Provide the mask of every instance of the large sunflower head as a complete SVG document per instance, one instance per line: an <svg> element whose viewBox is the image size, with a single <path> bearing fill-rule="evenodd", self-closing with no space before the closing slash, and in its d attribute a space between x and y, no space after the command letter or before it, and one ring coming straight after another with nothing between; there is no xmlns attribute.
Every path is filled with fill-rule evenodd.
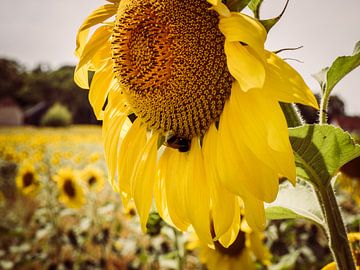
<svg viewBox="0 0 360 270"><path fill-rule="evenodd" d="M79 177L76 172L70 169L66 168L61 168L53 178L56 181L59 193L59 201L66 205L67 207L74 208L80 208L85 202L84 192L83 192L82 188L78 182L79 181Z"/></svg>
<svg viewBox="0 0 360 270"><path fill-rule="evenodd" d="M31 165L27 163L22 165L19 169L17 173L16 180L16 184L19 189L23 194L28 195L35 195L39 189L40 188L40 184L39 177L35 170L35 168Z"/></svg>
<svg viewBox="0 0 360 270"><path fill-rule="evenodd" d="M111 0L110 3L98 8L85 21L78 32L76 53L80 59L75 71L75 80L80 87L90 88L89 99L97 118L103 120L103 129L106 159L112 185L120 192L125 203L130 199L134 199L144 229L153 198L161 216L181 230L186 230L191 223L200 237L209 244L213 243L214 237L228 244L235 239L224 236L239 224L237 215L244 206L248 221L252 228L262 230L265 221L263 202L270 202L276 197L279 177L286 177L295 183L295 163L288 136L287 125L278 102L295 102L317 107L316 100L298 73L275 54L265 50L266 30L258 21L246 15L229 11L221 1L191 0ZM99 26L88 40L89 29L95 25ZM95 71L89 87L88 71ZM215 236L211 236L210 223L214 226Z"/></svg>

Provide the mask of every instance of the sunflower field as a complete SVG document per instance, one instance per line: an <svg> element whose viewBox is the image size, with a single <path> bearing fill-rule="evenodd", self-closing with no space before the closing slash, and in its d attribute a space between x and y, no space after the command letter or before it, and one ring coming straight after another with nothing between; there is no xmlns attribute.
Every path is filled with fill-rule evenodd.
<svg viewBox="0 0 360 270"><path fill-rule="evenodd" d="M155 211L151 213L147 226L147 234L143 234L133 204L125 209L118 194L114 193L107 179L107 171L104 158L100 126L73 126L66 128L37 128L33 127L0 129L1 178L0 187L0 269L179 269L179 265L184 269L205 269L204 262L209 261L219 267L236 262L243 267L246 260L242 259L240 250L246 240L246 254L255 259L256 269L318 269L332 259L325 235L317 226L305 220L270 221L264 234L255 233L244 223L243 239L239 238L232 246L232 251L224 251L225 256L216 253L198 240L194 234L183 234L166 224ZM339 190L345 220L352 231L357 231L360 225L359 214L359 187L355 187L356 183L348 177L341 182L345 188ZM359 243L359 234L353 234L354 243Z"/></svg>

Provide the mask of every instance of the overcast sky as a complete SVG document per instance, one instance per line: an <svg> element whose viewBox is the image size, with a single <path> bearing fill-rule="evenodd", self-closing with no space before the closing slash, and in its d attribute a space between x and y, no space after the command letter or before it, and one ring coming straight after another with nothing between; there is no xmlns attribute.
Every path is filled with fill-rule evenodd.
<svg viewBox="0 0 360 270"><path fill-rule="evenodd" d="M102 5L106 1L98 0L1 0L0 7L0 56L15 59L30 69L40 63L49 64L53 69L65 64L75 64L76 60L73 54L76 32L82 21L95 7ZM271 30L266 45L268 49L275 50L287 47L305 46L300 50L282 53L281 57L295 58L303 62L290 61L288 62L301 73L307 83L315 92L319 91L318 83L310 76L331 63L337 56L351 54L355 44L360 38L360 0L354 0L342 1L338 0L290 0L288 8L280 23ZM352 114L360 114L360 67L337 85L334 92L345 100L347 113ZM267 18L275 16L282 10L285 0L265 0L262 10L262 16Z"/></svg>

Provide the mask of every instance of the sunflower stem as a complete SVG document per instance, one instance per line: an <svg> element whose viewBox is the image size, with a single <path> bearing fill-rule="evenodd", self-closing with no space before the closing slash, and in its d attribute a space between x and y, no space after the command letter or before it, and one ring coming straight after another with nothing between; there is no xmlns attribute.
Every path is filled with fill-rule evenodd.
<svg viewBox="0 0 360 270"><path fill-rule="evenodd" d="M329 245L334 259L337 265L338 269L355 270L355 267L349 243L347 237L346 229L343 221L333 188L332 188L331 184L326 185L314 186L317 198L320 204L323 215L325 219L329 241ZM303 123L300 113L296 108L295 105L283 103L280 103L282 109L285 115L289 127L301 126ZM330 95L323 91L324 94L321 101L319 120L320 124L327 124L327 109Z"/></svg>
<svg viewBox="0 0 360 270"><path fill-rule="evenodd" d="M292 104L280 102L280 105L283 112L285 116L287 123L289 127L295 127L303 125L303 121L298 110L297 109L295 104Z"/></svg>
<svg viewBox="0 0 360 270"><path fill-rule="evenodd" d="M322 207L324 217L327 225L327 229L329 240L329 246L332 252L333 257L337 265L338 269L355 270L355 267L351 251L347 237L346 229L343 221L341 215L339 207L337 203L335 193L330 183L329 185L316 188L317 192L316 193L319 201Z"/></svg>
<svg viewBox="0 0 360 270"><path fill-rule="evenodd" d="M329 100L330 98L330 92L332 91L326 91L325 85L322 90L323 95L322 95L320 107L319 122L321 124L327 124L328 118L328 112L327 114Z"/></svg>

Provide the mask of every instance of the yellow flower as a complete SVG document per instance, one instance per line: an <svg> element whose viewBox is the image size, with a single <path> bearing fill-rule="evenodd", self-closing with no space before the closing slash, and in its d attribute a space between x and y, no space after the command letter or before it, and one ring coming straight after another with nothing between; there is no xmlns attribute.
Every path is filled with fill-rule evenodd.
<svg viewBox="0 0 360 270"><path fill-rule="evenodd" d="M255 261L258 260L265 264L269 264L270 255L269 251L263 243L263 234L250 229L245 220L243 220L241 227L234 242L227 248L223 247L219 242L214 242L214 248L210 248L204 243L200 241L195 242L194 247L198 250L201 262L206 264L208 270L231 270L240 269L249 270L256 269Z"/></svg>
<svg viewBox="0 0 360 270"><path fill-rule="evenodd" d="M353 233L348 233L348 238L350 245L356 268L356 270L360 270L360 232L357 232ZM331 262L322 268L322 270L337 270L336 264L335 262Z"/></svg>
<svg viewBox="0 0 360 270"><path fill-rule="evenodd" d="M103 172L99 169L92 167L86 167L81 173L81 178L86 184L89 189L89 190L93 191L98 192L102 190L104 186L104 177Z"/></svg>
<svg viewBox="0 0 360 270"><path fill-rule="evenodd" d="M66 205L67 207L74 208L80 208L85 202L84 192L78 182L79 177L76 172L68 168L61 168L53 178L57 182L57 186L59 191L59 201Z"/></svg>
<svg viewBox="0 0 360 270"><path fill-rule="evenodd" d="M16 185L24 195L35 195L38 191L40 187L40 184L38 176L36 173L35 169L31 164L27 163L24 163L19 169L17 173L16 180Z"/></svg>
<svg viewBox="0 0 360 270"><path fill-rule="evenodd" d="M81 88L90 88L89 100L98 119L103 120L105 154L112 186L121 193L124 203L133 198L140 217L142 229L146 230L146 223L153 198L161 217L184 232L191 224L201 239L208 244L212 243L210 220L214 223L215 236L228 246L235 238L226 236L239 221L235 214L244 205L249 224L253 229L262 230L265 222L263 203L273 201L277 195L279 176L285 176L295 184L295 161L289 141L286 121L278 102L295 102L317 107L316 99L297 72L276 55L264 49L267 34L263 26L253 18L239 13L230 12L221 1L189 0L113 0L95 10L84 22L78 31L76 54L80 59L75 71L74 79ZM90 87L88 80L88 71L95 71ZM90 28L99 25L92 35L88 40ZM115 21L108 20L115 15Z"/></svg>

